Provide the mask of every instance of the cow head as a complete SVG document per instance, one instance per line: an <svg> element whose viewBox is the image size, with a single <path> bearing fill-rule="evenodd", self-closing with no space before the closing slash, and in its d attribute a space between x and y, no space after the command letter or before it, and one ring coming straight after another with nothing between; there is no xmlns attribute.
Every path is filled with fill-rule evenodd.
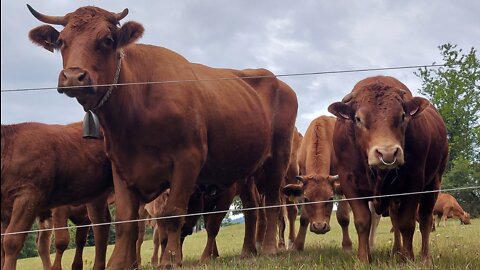
<svg viewBox="0 0 480 270"><path fill-rule="evenodd" d="M329 223L333 205L334 194L339 194L339 185L338 176L322 176L314 174L313 175L303 176L298 176L297 179L301 182L298 184L288 184L281 190L286 196L303 197L304 202L308 204L303 205L302 211L306 211L310 224L310 230L315 233L320 234L326 234L330 229Z"/></svg>
<svg viewBox="0 0 480 270"><path fill-rule="evenodd" d="M128 13L128 8L117 14L95 7L89 6L80 8L75 11L64 16L51 16L42 14L34 10L31 6L27 5L31 13L39 20L47 24L60 25L64 27L60 32L50 25L43 25L32 29L29 33L29 37L33 43L41 46L50 51L59 50L62 54L63 68L58 77L58 92L66 94L70 97L75 97L86 111L95 108L106 94L108 87L97 85L107 85L113 83L116 70L120 68L119 59L120 49L136 41L144 32L143 26L135 22L128 22L119 28L119 23Z"/></svg>
<svg viewBox="0 0 480 270"><path fill-rule="evenodd" d="M404 148L405 132L410 119L420 114L423 110L429 106L428 100L420 97L409 97L408 90L399 89L381 82L377 82L367 85L359 89L355 89L340 102L335 102L328 107L329 112L337 116L339 119L344 120L347 125L353 126L354 140L359 151L365 158L370 168L375 168L383 170L395 168L404 164Z"/></svg>
<svg viewBox="0 0 480 270"><path fill-rule="evenodd" d="M464 213L461 217L460 216L461 224L465 224L466 225L471 224L470 218L470 214L466 212L464 212Z"/></svg>

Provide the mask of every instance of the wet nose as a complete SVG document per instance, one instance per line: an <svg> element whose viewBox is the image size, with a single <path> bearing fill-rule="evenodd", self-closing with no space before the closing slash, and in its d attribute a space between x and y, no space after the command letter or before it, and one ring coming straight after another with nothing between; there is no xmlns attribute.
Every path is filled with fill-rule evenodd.
<svg viewBox="0 0 480 270"><path fill-rule="evenodd" d="M79 86L83 86L90 85L90 78L88 72L82 69L78 68L69 68L61 71L59 75L59 79L58 86L60 87ZM59 88L59 92L63 91Z"/></svg>
<svg viewBox="0 0 480 270"><path fill-rule="evenodd" d="M377 156L384 165L394 165L396 162L400 151L400 147L398 146L392 146L390 147L380 147L375 149L375 152Z"/></svg>
<svg viewBox="0 0 480 270"><path fill-rule="evenodd" d="M318 234L324 234L330 231L330 227L328 223L326 222L313 222L311 225L311 231Z"/></svg>

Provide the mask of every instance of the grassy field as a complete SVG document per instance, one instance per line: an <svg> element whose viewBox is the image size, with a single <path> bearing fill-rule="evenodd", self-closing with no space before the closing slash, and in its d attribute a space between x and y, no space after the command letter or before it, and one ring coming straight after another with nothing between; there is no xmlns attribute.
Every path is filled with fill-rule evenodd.
<svg viewBox="0 0 480 270"><path fill-rule="evenodd" d="M401 264L390 258L389 253L392 243L393 234L389 233L390 227L390 220L382 217L377 236L377 247L373 253L373 262L368 265L361 264L356 260L357 238L354 227L350 224L350 234L354 243L354 254L346 253L341 250L341 229L334 218L331 223L332 230L325 235L316 235L312 233L308 233L304 252L282 251L276 256L260 256L245 258L239 256L243 240L243 225L232 225L221 229L217 241L220 257L206 264L202 264L198 261L206 242L206 233L202 231L186 238L184 249L184 269L480 269L480 219L473 219L471 225L460 225L458 220L448 220L446 228L441 227L431 234L432 265L425 265L418 261ZM143 266L139 269L153 269L149 262L153 250L152 241L144 241L142 248L142 256ZM19 260L17 270L30 270L41 269L41 262L39 257ZM84 251L85 269L90 269L93 264L94 249L90 247ZM69 269L74 254L73 250L67 250L62 261L64 269ZM417 229L414 240L415 254L418 258L420 247L420 233ZM108 251L109 257L113 249L113 246L109 246Z"/></svg>

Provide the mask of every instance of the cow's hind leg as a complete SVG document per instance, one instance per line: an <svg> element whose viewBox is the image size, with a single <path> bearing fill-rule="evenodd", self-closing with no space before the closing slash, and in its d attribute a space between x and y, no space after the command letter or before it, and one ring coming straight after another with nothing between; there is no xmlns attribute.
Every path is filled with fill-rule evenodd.
<svg viewBox="0 0 480 270"><path fill-rule="evenodd" d="M50 270L52 266L50 256L50 247L52 231L47 229L52 229L51 221L52 223L52 217L44 218L39 217L38 222L38 226L39 230L44 230L37 232L37 236L36 241L38 252L42 262L44 270Z"/></svg>
<svg viewBox="0 0 480 270"><path fill-rule="evenodd" d="M298 209L297 206L287 199L287 204L288 202L289 206L287 206L287 215L289 223L289 229L288 244L287 248L291 249L293 248L293 244L295 240L296 235L295 234L295 221L298 213Z"/></svg>
<svg viewBox="0 0 480 270"><path fill-rule="evenodd" d="M70 238L68 229L66 229L67 225L68 218L69 212L68 206L62 206L56 208L52 210L53 222L55 230L55 245L56 253L53 265L52 266L52 270L61 270L62 268L61 264L64 251L66 250L69 244ZM62 228L64 229L57 229Z"/></svg>
<svg viewBox="0 0 480 270"><path fill-rule="evenodd" d="M75 225L79 225L82 227L77 227L75 237L76 250L74 259L72 263L72 270L82 270L83 268L83 251L86 244L87 239L90 228L91 227L87 226L90 222L89 220L86 220L86 221Z"/></svg>

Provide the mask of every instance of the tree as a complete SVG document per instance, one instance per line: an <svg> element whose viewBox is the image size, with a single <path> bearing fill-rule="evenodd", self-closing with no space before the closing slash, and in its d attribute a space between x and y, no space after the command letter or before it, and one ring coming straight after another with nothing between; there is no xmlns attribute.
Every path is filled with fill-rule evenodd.
<svg viewBox="0 0 480 270"><path fill-rule="evenodd" d="M438 68L423 68L419 69L419 73L415 73L422 81L422 87L419 92L426 95L439 111L446 122L449 141L450 153L449 161L456 160L462 156L471 161L480 161L480 153L479 149L480 135L480 61L476 54L478 52L472 47L467 55L462 54L462 49L457 50L457 45L445 44L439 47L445 63L445 67Z"/></svg>
<svg viewBox="0 0 480 270"><path fill-rule="evenodd" d="M463 54L462 49L457 49L457 45L447 44L439 46L445 65L440 68L421 68L414 74L422 80L422 87L419 91L431 100L442 116L446 125L449 144L449 162L442 183L443 188L448 188L472 186L478 186L480 179L480 63L477 52L473 46L467 54ZM476 215L480 214L480 189L454 192L456 198L466 209Z"/></svg>

